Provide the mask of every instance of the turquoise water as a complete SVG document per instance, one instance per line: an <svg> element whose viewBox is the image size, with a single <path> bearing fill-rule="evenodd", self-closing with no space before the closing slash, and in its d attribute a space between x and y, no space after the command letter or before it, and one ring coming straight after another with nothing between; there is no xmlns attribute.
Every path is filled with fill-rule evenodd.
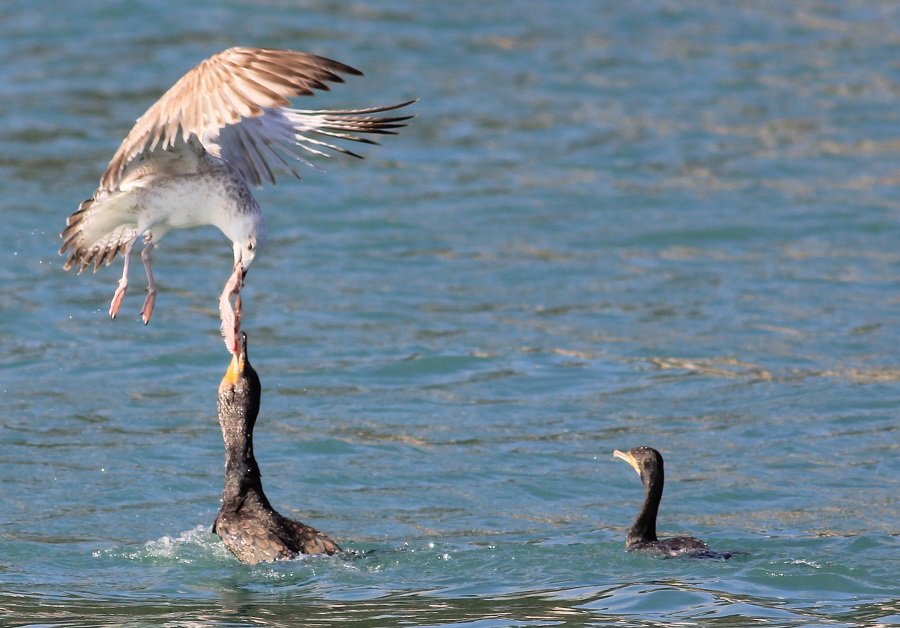
<svg viewBox="0 0 900 628"><path fill-rule="evenodd" d="M324 2L80 2L8 0L0 8L0 284L0 482L0 622L5 626L406 626L887 625L900 623L900 543L898 435L900 316L900 5L859 1L737 2ZM79 276L62 270L58 235L68 214L88 195L132 122L189 67L211 53L237 44L295 48L337 58L368 74L300 106L359 107L419 98L414 124L358 161L339 158L260 194L272 240L247 277L245 325L265 392L255 442L267 492L277 509L321 528L360 558L310 558L252 567L239 564L209 531L221 494L223 451L215 411L216 388L229 360L218 333L217 296L230 272L230 246L213 227L169 234L154 256L160 291L152 324L140 325L141 289L129 293L116 322L105 316L122 265ZM658 447L667 459L668 482L659 522L661 534L694 533L716 549L749 552L731 561L656 560L624 553L624 537L641 499L639 479L612 451L642 444Z"/></svg>

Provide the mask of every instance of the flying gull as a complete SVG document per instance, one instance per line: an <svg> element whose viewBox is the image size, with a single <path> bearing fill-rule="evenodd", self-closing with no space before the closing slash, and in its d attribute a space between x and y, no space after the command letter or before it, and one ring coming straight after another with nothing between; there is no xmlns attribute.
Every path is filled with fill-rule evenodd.
<svg viewBox="0 0 900 628"><path fill-rule="evenodd" d="M239 354L240 290L248 268L266 241L265 220L249 186L275 182L274 170L282 170L299 179L296 162L312 166L307 157L330 156L330 151L361 157L334 142L344 140L373 144L378 142L356 134L394 134L411 116L379 116L373 115L402 108L416 101L357 110L305 110L289 108L289 98L313 95L313 90L329 90L327 82L343 83L340 74L362 75L356 68L315 55L287 50L234 47L212 56L189 71L139 118L111 160L96 192L68 218L60 254L69 254L65 269L77 266L79 273L92 264L94 271L123 253L124 268L108 312L115 319L128 286L130 255L138 239L145 241L141 254L148 281L147 293L141 313L144 324L149 322L157 296L150 263L150 251L169 230L209 225L217 226L233 243L234 267L220 299L223 334L230 353ZM236 297L234 310L229 299Z"/></svg>

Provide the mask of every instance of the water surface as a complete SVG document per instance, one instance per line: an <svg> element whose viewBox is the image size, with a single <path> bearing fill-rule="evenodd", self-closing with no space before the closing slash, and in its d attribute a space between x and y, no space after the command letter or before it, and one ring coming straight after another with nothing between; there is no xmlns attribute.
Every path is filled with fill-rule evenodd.
<svg viewBox="0 0 900 628"><path fill-rule="evenodd" d="M899 346L900 10L890 3L809 1L786 3L412 2L200 2L188 7L160 1L109 3L8 0L0 11L0 208L6 227L0 231L0 482L0 618L8 626L643 625L885 625L900 622L898 487ZM272 238L247 279L245 325L265 393L255 442L267 492L278 509L323 529L362 558L310 558L253 567L240 565L208 530L220 503L223 455L214 395L228 362L219 334L216 298L230 271L230 246L214 228L169 234L154 256L160 291L152 324L138 323L141 290L129 292L116 322L105 316L122 265L79 276L62 270L58 235L68 214L88 195L133 121L187 69L209 54L236 44L295 48L337 58L368 74L300 106L346 108L419 99L414 124L357 163L341 157L259 194ZM731 561L656 560L624 553L623 540L642 496L638 477L611 452L642 444L658 447L667 459L668 482L659 524L661 534L692 533L716 548L750 553Z"/></svg>

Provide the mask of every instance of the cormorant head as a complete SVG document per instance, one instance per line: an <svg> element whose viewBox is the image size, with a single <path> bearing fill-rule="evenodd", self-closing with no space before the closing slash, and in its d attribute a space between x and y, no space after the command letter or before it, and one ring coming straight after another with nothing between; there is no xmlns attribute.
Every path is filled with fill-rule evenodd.
<svg viewBox="0 0 900 628"><path fill-rule="evenodd" d="M663 459L660 453L652 447L646 446L638 446L626 452L618 450L614 450L614 457L624 460L629 463L632 467L640 476L644 486L648 486L663 477L664 470L663 463Z"/></svg>
<svg viewBox="0 0 900 628"><path fill-rule="evenodd" d="M239 419L248 423L248 429L252 429L259 411L261 395L261 385L258 375L255 370L250 364L247 351L247 333L241 332L238 352L234 355L226 373L219 386L218 407L220 421L231 419Z"/></svg>

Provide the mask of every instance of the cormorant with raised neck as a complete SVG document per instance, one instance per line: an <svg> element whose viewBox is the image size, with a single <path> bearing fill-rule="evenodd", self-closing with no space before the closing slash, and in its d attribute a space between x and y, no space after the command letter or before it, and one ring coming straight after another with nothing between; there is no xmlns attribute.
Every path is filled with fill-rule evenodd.
<svg viewBox="0 0 900 628"><path fill-rule="evenodd" d="M310 526L283 516L273 509L263 491L259 468L253 453L253 431L260 407L261 385L258 375L249 362L247 351L247 336L242 331L238 349L220 385L218 395L218 415L225 445L225 479L222 505L211 530L221 537L227 547L244 563L252 564L294 557L300 554L332 554L342 551L340 547L327 536Z"/></svg>

